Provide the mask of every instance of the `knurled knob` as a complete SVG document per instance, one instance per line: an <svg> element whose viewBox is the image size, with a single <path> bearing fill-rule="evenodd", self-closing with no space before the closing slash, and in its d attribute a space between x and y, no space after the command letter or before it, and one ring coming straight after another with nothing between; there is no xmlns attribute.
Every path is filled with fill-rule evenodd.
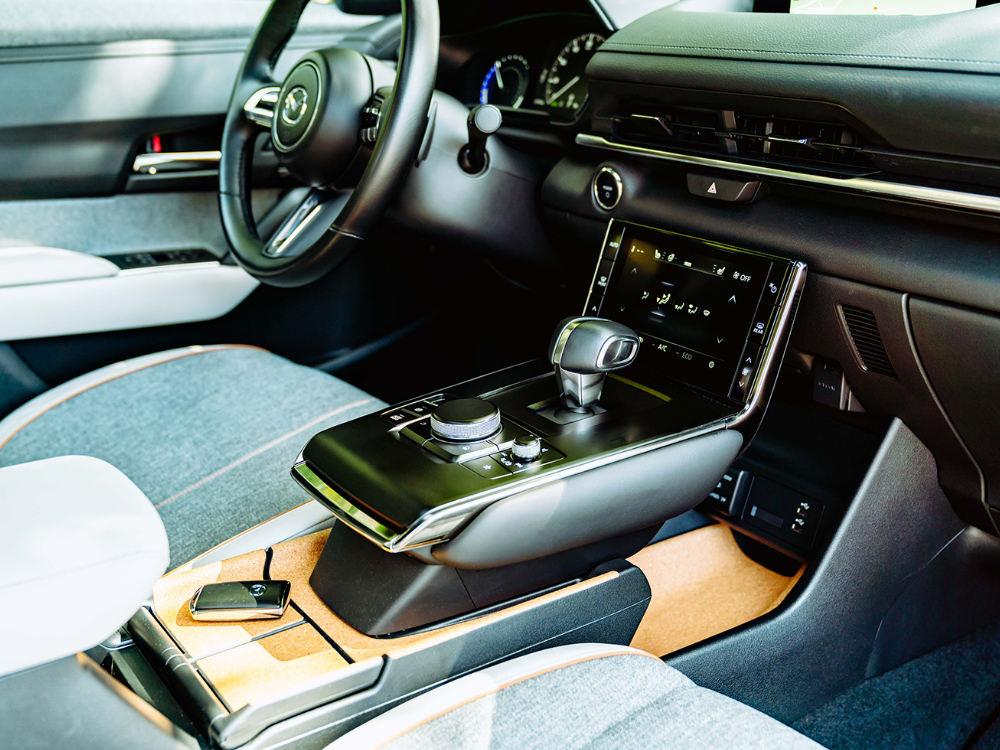
<svg viewBox="0 0 1000 750"><path fill-rule="evenodd" d="M500 430L501 424L500 412L493 404L481 399L457 399L440 404L430 416L431 430L434 436L443 440L455 442L467 442L484 440L494 435Z"/></svg>
<svg viewBox="0 0 1000 750"><path fill-rule="evenodd" d="M541 453L541 443L540 439L534 436L521 436L516 438L512 446L511 450L514 457L522 461L532 461L538 459Z"/></svg>

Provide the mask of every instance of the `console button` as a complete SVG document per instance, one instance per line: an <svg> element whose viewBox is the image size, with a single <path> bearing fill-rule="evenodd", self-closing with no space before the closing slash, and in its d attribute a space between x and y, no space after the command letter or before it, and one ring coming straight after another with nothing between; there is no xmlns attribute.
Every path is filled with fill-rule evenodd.
<svg viewBox="0 0 1000 750"><path fill-rule="evenodd" d="M500 433L493 437L488 441L495 444L498 450L502 451L511 447L513 443L517 438L531 435L527 431L505 420L502 423L502 428Z"/></svg>
<svg viewBox="0 0 1000 750"><path fill-rule="evenodd" d="M763 304L759 306L754 317L750 332L747 338L748 343L762 346L770 330L776 308Z"/></svg>
<svg viewBox="0 0 1000 750"><path fill-rule="evenodd" d="M416 416L424 417L425 416L429 416L435 409L437 405L426 402L419 402L407 405L404 410Z"/></svg>
<svg viewBox="0 0 1000 750"><path fill-rule="evenodd" d="M611 273L614 266L614 262L609 260L602 260L599 266L594 282L594 290L599 290L602 295L605 292L610 282Z"/></svg>
<svg viewBox="0 0 1000 750"><path fill-rule="evenodd" d="M428 418L409 424L401 430L401 434L419 445L421 445L432 437Z"/></svg>
<svg viewBox="0 0 1000 750"><path fill-rule="evenodd" d="M510 471L500 463L496 456L491 455L486 457L472 460L463 463L464 466L478 475L487 479L494 479L510 476Z"/></svg>
<svg viewBox="0 0 1000 750"><path fill-rule="evenodd" d="M690 193L711 199L729 202L750 202L756 198L760 189L761 182L756 180L747 181L730 179L690 173L687 176L687 185Z"/></svg>
<svg viewBox="0 0 1000 750"><path fill-rule="evenodd" d="M767 279L761 301L764 304L773 305L777 305L780 300L780 296L781 292L787 272L787 265L783 263L773 263L770 273Z"/></svg>
<svg viewBox="0 0 1000 750"><path fill-rule="evenodd" d="M739 517L741 513L744 500L752 477L747 471L730 469L723 477L707 498L706 503L711 509L725 515Z"/></svg>
<svg viewBox="0 0 1000 750"><path fill-rule="evenodd" d="M514 474L557 461L565 457L563 454L543 441L538 458L530 461L522 460L514 456L511 450L506 450L494 456L500 463Z"/></svg>
<svg viewBox="0 0 1000 750"><path fill-rule="evenodd" d="M411 414L405 412L403 408L397 408L381 414L382 418L391 424L395 425L404 423L413 418Z"/></svg>
<svg viewBox="0 0 1000 750"><path fill-rule="evenodd" d="M488 455L495 452L497 448L494 444L488 441L464 443L449 443L433 439L422 444L424 448L445 461L452 462L463 462Z"/></svg>
<svg viewBox="0 0 1000 750"><path fill-rule="evenodd" d="M760 359L762 352L761 347L751 344L747 344L741 357L735 381L730 392L730 398L745 403L749 392L760 364Z"/></svg>

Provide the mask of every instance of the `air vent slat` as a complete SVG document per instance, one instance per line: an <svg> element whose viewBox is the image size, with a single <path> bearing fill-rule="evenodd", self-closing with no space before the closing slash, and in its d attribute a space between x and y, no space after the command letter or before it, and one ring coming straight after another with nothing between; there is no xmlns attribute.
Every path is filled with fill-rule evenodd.
<svg viewBox="0 0 1000 750"><path fill-rule="evenodd" d="M874 313L870 310L843 304L841 308L847 328L856 352L867 371L896 379L897 377L884 345Z"/></svg>
<svg viewBox="0 0 1000 750"><path fill-rule="evenodd" d="M845 125L723 110L715 110L669 105L639 104L631 105L625 113L613 118L613 139L626 144L697 153L735 157L743 161L754 161L798 167L810 170L855 175L878 171L864 150L864 140Z"/></svg>

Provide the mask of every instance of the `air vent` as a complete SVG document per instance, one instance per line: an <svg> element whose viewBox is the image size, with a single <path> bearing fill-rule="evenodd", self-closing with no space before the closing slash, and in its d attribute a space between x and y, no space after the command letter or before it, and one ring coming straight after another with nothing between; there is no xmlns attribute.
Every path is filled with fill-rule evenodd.
<svg viewBox="0 0 1000 750"><path fill-rule="evenodd" d="M863 150L867 144L853 131L843 125L732 111L653 105L634 105L628 114L613 118L613 139L621 143L677 151L735 158L745 161L804 168L815 171L854 175L876 173L875 165Z"/></svg>
<svg viewBox="0 0 1000 750"><path fill-rule="evenodd" d="M896 379L897 377L884 345L875 316L871 311L861 308L845 305L841 305L843 316L856 351L864 366L867 371Z"/></svg>

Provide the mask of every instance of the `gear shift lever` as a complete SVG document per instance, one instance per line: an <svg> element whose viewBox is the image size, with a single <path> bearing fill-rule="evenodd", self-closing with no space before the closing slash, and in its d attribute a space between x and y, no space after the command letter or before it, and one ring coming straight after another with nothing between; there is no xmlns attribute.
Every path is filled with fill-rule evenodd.
<svg viewBox="0 0 1000 750"><path fill-rule="evenodd" d="M555 369L561 400L565 408L578 413L590 411L599 401L607 373L624 368L633 362L638 352L639 339L636 333L624 325L600 318L572 317L563 320L557 327L549 347L549 358Z"/></svg>

